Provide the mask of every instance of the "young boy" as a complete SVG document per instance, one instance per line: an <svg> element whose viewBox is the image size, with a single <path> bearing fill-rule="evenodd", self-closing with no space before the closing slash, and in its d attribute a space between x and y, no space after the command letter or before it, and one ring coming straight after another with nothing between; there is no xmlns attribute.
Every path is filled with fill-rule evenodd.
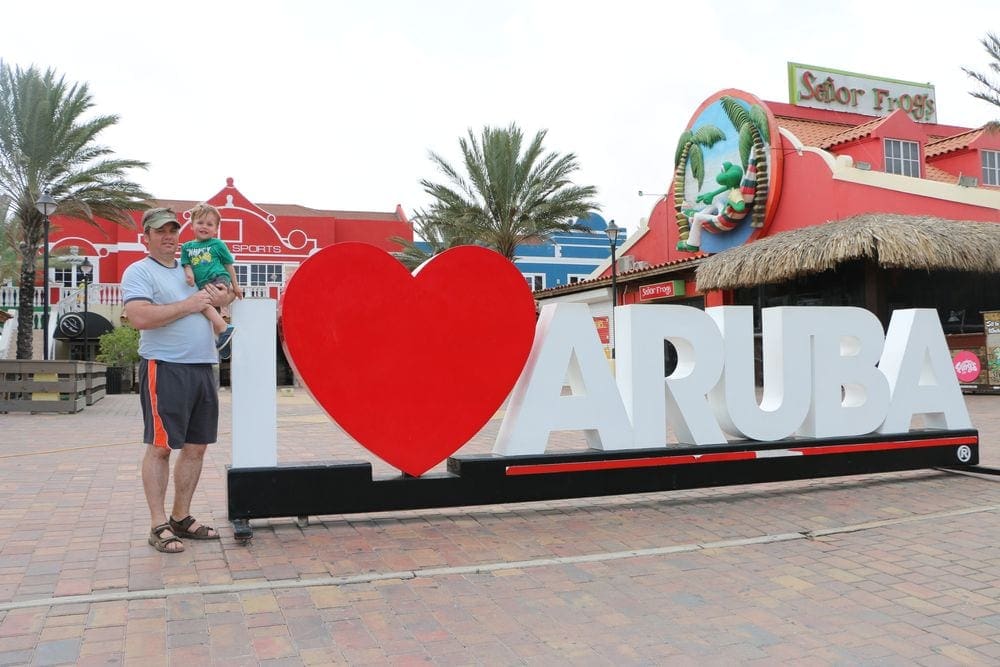
<svg viewBox="0 0 1000 667"><path fill-rule="evenodd" d="M202 289L206 284L216 284L227 288L231 287L237 298L243 298L243 293L236 279L233 263L234 259L225 244L217 237L221 220L220 212L213 206L202 203L192 209L190 218L195 240L184 243L181 248L181 262L188 284ZM211 321L217 337L216 346L222 359L228 359L231 355L230 344L235 328L227 323L215 308L208 307L201 313Z"/></svg>

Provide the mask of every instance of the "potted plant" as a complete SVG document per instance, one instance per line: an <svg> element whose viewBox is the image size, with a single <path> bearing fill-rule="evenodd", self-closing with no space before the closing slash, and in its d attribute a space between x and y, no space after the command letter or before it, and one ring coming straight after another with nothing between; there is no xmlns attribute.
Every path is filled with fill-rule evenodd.
<svg viewBox="0 0 1000 667"><path fill-rule="evenodd" d="M107 382L106 390L108 394L124 393L132 389L135 364L140 360L138 352L139 342L139 331L128 324L123 325L100 337L99 342L100 351L96 358L98 362L105 363L108 367L106 376Z"/></svg>

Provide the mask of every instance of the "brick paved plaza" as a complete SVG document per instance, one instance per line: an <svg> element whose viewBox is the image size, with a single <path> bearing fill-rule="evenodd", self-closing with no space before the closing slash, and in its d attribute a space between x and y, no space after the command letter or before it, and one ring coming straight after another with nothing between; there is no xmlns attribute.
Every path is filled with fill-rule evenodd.
<svg viewBox="0 0 1000 667"><path fill-rule="evenodd" d="M147 545L148 517L139 479L140 421L137 396L110 396L76 415L0 415L0 664L355 664L855 664L944 665L1000 663L1000 477L933 470L811 481L503 506L322 517L301 528L291 519L256 521L250 546L236 544L226 519L225 468L230 458L229 394L224 391L221 442L211 448L193 510L196 516L221 528L221 542L188 542L184 554L162 555ZM278 398L279 459L284 462L368 457L300 391ZM983 464L1000 469L1000 396L968 396L967 401L981 435ZM495 418L463 452L488 452L499 423ZM583 447L583 437L559 436L559 448Z"/></svg>

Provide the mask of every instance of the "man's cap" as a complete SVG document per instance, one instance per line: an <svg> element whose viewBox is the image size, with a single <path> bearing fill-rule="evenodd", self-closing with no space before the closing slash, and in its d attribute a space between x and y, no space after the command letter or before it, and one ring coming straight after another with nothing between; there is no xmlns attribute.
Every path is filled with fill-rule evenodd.
<svg viewBox="0 0 1000 667"><path fill-rule="evenodd" d="M176 214L170 208L153 208L144 212L142 219L144 232L150 229L158 229L169 223L173 223L180 227Z"/></svg>

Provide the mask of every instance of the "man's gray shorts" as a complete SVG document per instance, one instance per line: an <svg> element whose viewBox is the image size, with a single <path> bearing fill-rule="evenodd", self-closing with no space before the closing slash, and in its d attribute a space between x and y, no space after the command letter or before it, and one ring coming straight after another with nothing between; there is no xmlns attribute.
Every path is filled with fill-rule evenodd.
<svg viewBox="0 0 1000 667"><path fill-rule="evenodd" d="M180 449L186 444L210 444L217 440L219 406L215 377L212 364L182 364L142 359L139 365L139 391L144 423L144 443L171 449Z"/></svg>

